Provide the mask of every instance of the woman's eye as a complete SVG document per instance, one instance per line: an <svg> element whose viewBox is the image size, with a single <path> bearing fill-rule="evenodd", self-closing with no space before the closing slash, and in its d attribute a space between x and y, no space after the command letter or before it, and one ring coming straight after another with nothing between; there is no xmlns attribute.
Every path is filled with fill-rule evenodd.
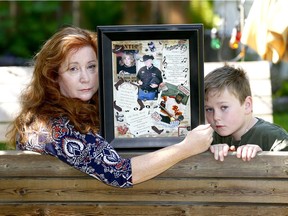
<svg viewBox="0 0 288 216"><path fill-rule="evenodd" d="M222 106L221 109L223 110L225 110L229 107L227 106Z"/></svg>
<svg viewBox="0 0 288 216"><path fill-rule="evenodd" d="M89 65L88 68L89 71L95 71L96 65L97 64L91 64L93 65Z"/></svg>
<svg viewBox="0 0 288 216"><path fill-rule="evenodd" d="M89 65L88 68L95 68L96 66L94 63L93 65Z"/></svg>
<svg viewBox="0 0 288 216"><path fill-rule="evenodd" d="M78 70L78 68L76 67L70 67L69 70L71 72L77 72Z"/></svg>

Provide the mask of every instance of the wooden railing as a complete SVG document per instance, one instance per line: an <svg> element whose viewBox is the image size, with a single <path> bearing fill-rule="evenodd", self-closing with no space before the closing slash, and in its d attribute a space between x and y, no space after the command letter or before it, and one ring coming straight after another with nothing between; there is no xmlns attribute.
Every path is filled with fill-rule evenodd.
<svg viewBox="0 0 288 216"><path fill-rule="evenodd" d="M121 189L108 186L86 175L53 157L17 151L0 151L0 215L91 215L150 215L199 215L203 216L218 215L265 215L274 216L288 215L288 152L263 152L248 163L236 158L235 153L231 153L226 157L224 162L215 161L211 153L207 152L187 159L177 164L157 177L153 179L137 185L130 189ZM129 153L119 152L126 158L140 153Z"/></svg>

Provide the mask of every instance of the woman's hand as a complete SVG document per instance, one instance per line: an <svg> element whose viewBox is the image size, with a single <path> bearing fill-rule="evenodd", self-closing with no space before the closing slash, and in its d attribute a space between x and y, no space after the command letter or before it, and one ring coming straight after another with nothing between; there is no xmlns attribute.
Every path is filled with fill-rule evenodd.
<svg viewBox="0 0 288 216"><path fill-rule="evenodd" d="M165 147L155 151L145 154L131 158L133 179L133 184L137 184L152 178L166 170L180 161L189 157L203 152L207 150L212 142L213 128L208 124L206 125L201 125L188 132L184 140L179 143Z"/></svg>
<svg viewBox="0 0 288 216"><path fill-rule="evenodd" d="M184 144L189 152L191 152L191 155L188 156L190 156L198 154L208 150L213 140L213 131L212 127L208 124L204 125L200 125L188 132L186 138L184 139L182 144Z"/></svg>

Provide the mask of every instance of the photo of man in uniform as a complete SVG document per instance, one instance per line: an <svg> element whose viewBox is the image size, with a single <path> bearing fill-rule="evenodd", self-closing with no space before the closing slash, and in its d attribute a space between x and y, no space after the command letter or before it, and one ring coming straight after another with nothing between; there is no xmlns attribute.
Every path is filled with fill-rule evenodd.
<svg viewBox="0 0 288 216"><path fill-rule="evenodd" d="M163 82L163 80L161 72L157 67L153 65L154 56L152 55L144 55L143 57L143 61L145 65L138 70L137 77L137 82L139 85L138 99L143 100L157 100L158 96L158 89L159 85Z"/></svg>

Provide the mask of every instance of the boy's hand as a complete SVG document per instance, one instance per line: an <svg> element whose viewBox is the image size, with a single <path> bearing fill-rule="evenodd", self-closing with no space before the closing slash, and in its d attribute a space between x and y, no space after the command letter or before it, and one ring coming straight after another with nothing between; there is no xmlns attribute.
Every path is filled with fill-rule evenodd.
<svg viewBox="0 0 288 216"><path fill-rule="evenodd" d="M228 152L230 149L228 144L215 144L217 145L212 145L210 146L210 150L214 155L215 160L217 160L224 161L224 157L227 156Z"/></svg>
<svg viewBox="0 0 288 216"><path fill-rule="evenodd" d="M256 156L257 152L261 152L262 150L258 145L252 144L247 144L245 145L240 146L237 148L237 152L236 154L238 158L242 158L243 161L249 161Z"/></svg>

